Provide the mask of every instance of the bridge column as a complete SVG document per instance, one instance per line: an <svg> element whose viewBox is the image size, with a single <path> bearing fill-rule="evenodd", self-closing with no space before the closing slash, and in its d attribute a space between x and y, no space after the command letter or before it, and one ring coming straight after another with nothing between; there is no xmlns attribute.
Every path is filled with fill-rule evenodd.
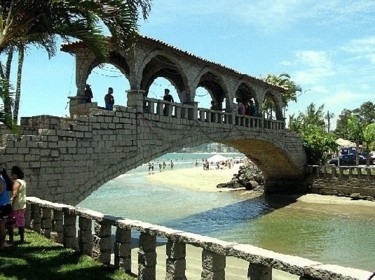
<svg viewBox="0 0 375 280"><path fill-rule="evenodd" d="M51 236L52 224L51 213L52 215L51 209L50 209L46 207L42 207L41 210L42 210L41 219L41 231L40 233L47 238L50 238Z"/></svg>
<svg viewBox="0 0 375 280"><path fill-rule="evenodd" d="M76 223L77 217L75 213L70 213L69 210L64 210L64 221L63 230L64 234L63 241L64 247L69 248L76 250L77 250L77 244Z"/></svg>
<svg viewBox="0 0 375 280"><path fill-rule="evenodd" d="M52 220L52 224L51 239L58 243L63 243L63 212L59 210L54 209L53 211Z"/></svg>
<svg viewBox="0 0 375 280"><path fill-rule="evenodd" d="M272 280L272 268L259 264L251 264L250 262L248 270L248 280Z"/></svg>
<svg viewBox="0 0 375 280"><path fill-rule="evenodd" d="M141 233L139 239L138 265L138 279L146 280L151 280L156 279L156 236L150 235L145 233Z"/></svg>
<svg viewBox="0 0 375 280"><path fill-rule="evenodd" d="M79 217L79 231L78 236L79 242L78 240L79 246L79 250L82 254L90 256L92 255L93 247L92 223L92 220L87 218L81 217Z"/></svg>
<svg viewBox="0 0 375 280"><path fill-rule="evenodd" d="M127 107L131 107L137 110L135 111L139 113L143 112L144 108L144 99L146 91L142 90L127 90Z"/></svg>
<svg viewBox="0 0 375 280"><path fill-rule="evenodd" d="M115 256L114 265L116 269L123 268L126 273L130 273L131 271L131 231L132 230L128 229L117 228L116 231L116 239L114 251Z"/></svg>
<svg viewBox="0 0 375 280"><path fill-rule="evenodd" d="M74 115L78 115L82 114L82 106L83 107L82 105L87 103L86 100L85 96L72 96L67 98L69 98L69 108L70 116L73 117ZM87 113L85 112L83 112L83 113Z"/></svg>
<svg viewBox="0 0 375 280"><path fill-rule="evenodd" d="M166 280L185 280L187 279L185 275L186 265L186 243L174 242L170 240L169 239L166 248L166 252L168 257L166 261Z"/></svg>
<svg viewBox="0 0 375 280"><path fill-rule="evenodd" d="M204 280L224 280L225 278L226 255L220 255L216 253L203 249L202 254L202 267L203 269L201 275L201 279Z"/></svg>

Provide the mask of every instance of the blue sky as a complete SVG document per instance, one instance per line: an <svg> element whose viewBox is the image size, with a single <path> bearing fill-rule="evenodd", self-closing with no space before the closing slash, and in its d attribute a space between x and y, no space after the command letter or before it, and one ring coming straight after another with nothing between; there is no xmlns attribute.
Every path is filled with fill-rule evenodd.
<svg viewBox="0 0 375 280"><path fill-rule="evenodd" d="M312 102L318 106L323 105L337 117L344 108L353 109L368 101L375 102L375 0L327 0L323 1L303 0L209 0L202 1L192 0L154 0L150 16L146 22L140 22L140 33L161 40L178 48L217 63L222 64L243 73L256 77L272 74L289 73L293 81L302 87L303 93L298 97L298 101L289 105L287 114L297 113L304 110ZM76 92L75 81L75 65L73 56L60 52L50 60L45 53L39 50L30 49L25 61L20 116L28 116L45 114L63 116L68 114L67 102L69 96L74 96ZM127 80L111 67L100 69L96 68L88 80L94 90L94 100L103 105L103 97L108 87L114 86L116 104L126 104L125 92L129 87ZM162 97L162 91L165 85L158 80L151 89L152 97ZM203 105L208 104L205 96L199 100Z"/></svg>

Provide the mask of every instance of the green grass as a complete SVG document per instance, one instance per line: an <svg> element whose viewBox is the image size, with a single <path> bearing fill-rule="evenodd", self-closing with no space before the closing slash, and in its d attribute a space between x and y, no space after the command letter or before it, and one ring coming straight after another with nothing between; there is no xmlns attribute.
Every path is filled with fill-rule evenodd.
<svg viewBox="0 0 375 280"><path fill-rule="evenodd" d="M60 245L34 232L26 230L25 238L27 243L18 245L0 250L0 279L9 279L16 280L20 279L53 280L66 279L73 280L77 279L81 280L92 279L98 279L129 280L136 279L124 273L125 272L115 271L112 267L107 267L87 256L82 256L69 249L64 248Z"/></svg>

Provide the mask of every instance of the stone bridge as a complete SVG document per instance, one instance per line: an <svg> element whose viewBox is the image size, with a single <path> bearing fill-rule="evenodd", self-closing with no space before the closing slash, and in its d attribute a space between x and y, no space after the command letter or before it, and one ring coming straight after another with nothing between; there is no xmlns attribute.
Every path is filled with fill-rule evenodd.
<svg viewBox="0 0 375 280"><path fill-rule="evenodd" d="M90 71L95 63L95 59L90 60L91 54L78 43L65 47L76 52L77 66L77 96L70 99L70 118L50 116L36 116L21 119L21 133L16 135L1 129L0 156L0 165L9 169L13 165L20 165L24 170L29 186L28 195L56 202L77 204L106 182L164 154L178 151L184 147L190 147L206 143L218 142L234 147L256 163L265 175L265 187L267 193L278 192L300 192L306 189L307 183L305 166L306 158L300 137L285 128L285 120L282 116L281 89L235 71L193 56L169 46L153 40L142 37L133 47L133 51L112 53L110 60L114 63L120 61L129 63L124 72L131 82L131 88L128 93L126 106L115 105L113 112L98 107L96 103L84 103L82 89ZM172 103L147 97L147 91L152 81L159 76L166 76L173 71L185 71L178 80L174 74L170 79L178 89L190 92L190 101L185 103ZM231 110L233 99L239 96L243 100L253 99L260 110L262 100L270 95L275 102L275 118L269 118L261 112L255 116L239 115ZM194 99L194 92L198 86L205 86L216 101L226 101L226 108L221 110L212 110L205 108L199 108ZM166 58L173 55L175 62L185 67L171 67L172 58ZM167 63L159 63L163 52ZM163 67L169 67L167 71L163 72Z"/></svg>

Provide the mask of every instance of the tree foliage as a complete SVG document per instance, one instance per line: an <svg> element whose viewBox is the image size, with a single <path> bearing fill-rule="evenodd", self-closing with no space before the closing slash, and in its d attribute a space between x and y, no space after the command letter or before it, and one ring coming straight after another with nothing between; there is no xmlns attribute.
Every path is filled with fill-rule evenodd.
<svg viewBox="0 0 375 280"><path fill-rule="evenodd" d="M109 31L111 36L111 42L124 49L131 44L137 32L137 22L140 17L147 18L151 8L151 0L52 0L0 0L0 55L6 54L6 63L0 65L0 75L2 79L10 82L10 68L14 51L19 51L21 58L18 63L22 69L24 51L31 44L44 48L50 57L56 53L57 38L61 38L66 41L77 39L83 41L100 62L107 56L109 49L108 41L102 27L103 24ZM17 119L19 102L22 70L18 69L18 75L15 115L13 119ZM4 102L4 111L6 115L12 114Z"/></svg>
<svg viewBox="0 0 375 280"><path fill-rule="evenodd" d="M290 79L290 75L286 73L283 73L278 75L273 74L269 74L265 77L260 77L260 79L272 85L280 87L285 90L282 93L282 100L284 108L288 107L288 103L292 101L297 102L297 92L301 92L302 90L300 86ZM272 118L273 114L273 111L275 111L276 107L274 100L270 97L266 96L262 106L262 110L267 113L269 118Z"/></svg>
<svg viewBox="0 0 375 280"><path fill-rule="evenodd" d="M304 147L306 152L308 164L320 164L326 161L325 157L331 150L336 150L337 146L336 141L335 143L336 138L334 134L327 132L325 121L326 114L324 111L324 105L319 106L321 107L316 108L315 104L311 103L307 108L305 113L301 112L296 116L292 115L290 120L289 127L291 130L296 132L300 134L302 138Z"/></svg>
<svg viewBox="0 0 375 280"><path fill-rule="evenodd" d="M375 122L375 106L372 102L368 101L369 102L364 102L360 107L352 110L347 109L343 109L341 113L338 117L336 124L335 134L339 137L346 139L347 139L350 134L349 128L348 125L348 121L351 116L352 115L356 115L359 119L359 123L363 128L367 125Z"/></svg>

